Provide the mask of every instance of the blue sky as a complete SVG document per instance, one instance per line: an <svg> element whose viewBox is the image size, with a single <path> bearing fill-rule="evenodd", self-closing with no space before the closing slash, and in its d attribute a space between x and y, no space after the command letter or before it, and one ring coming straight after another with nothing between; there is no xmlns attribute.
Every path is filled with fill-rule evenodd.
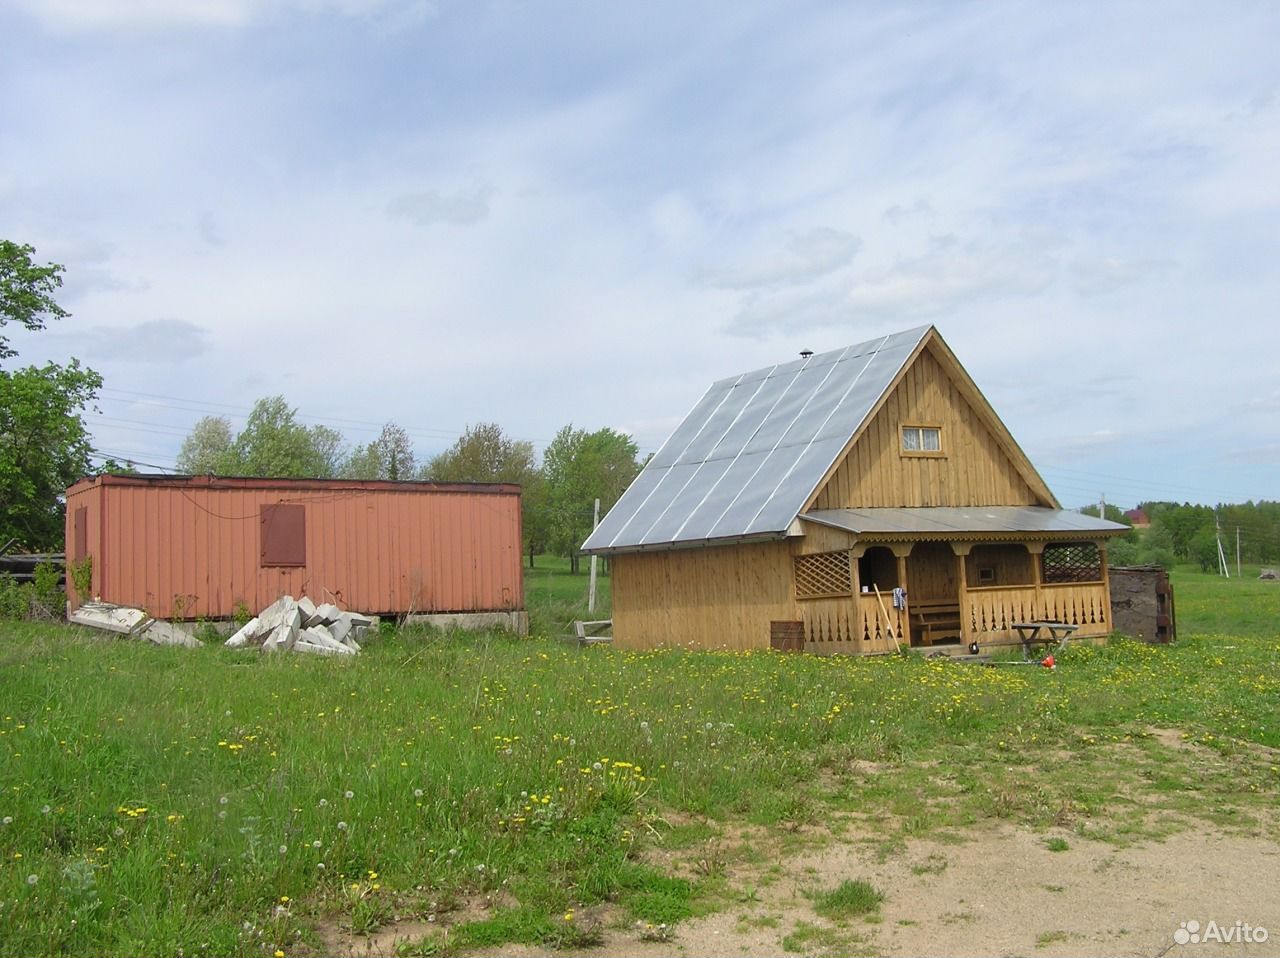
<svg viewBox="0 0 1280 958"><path fill-rule="evenodd" d="M194 420L211 413L240 420L256 398L281 392L304 416L367 442L389 418L409 428L421 457L443 449L469 424L490 420L542 446L564 423L621 428L653 451L715 378L927 322L934 322L1065 504L1093 501L1280 499L1280 174L1280 7L1272 4L961 4L424 2L407 0L0 0L0 233L68 267L62 302L74 315L40 335L13 335L24 360L79 356L107 379L92 432L102 451L168 466Z"/></svg>

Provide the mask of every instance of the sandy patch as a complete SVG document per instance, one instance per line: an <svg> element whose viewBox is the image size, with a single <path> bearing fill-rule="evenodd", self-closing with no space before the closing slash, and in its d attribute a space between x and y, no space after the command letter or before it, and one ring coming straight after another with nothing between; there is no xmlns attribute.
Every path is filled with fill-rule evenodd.
<svg viewBox="0 0 1280 958"><path fill-rule="evenodd" d="M730 866L728 877L734 888L754 890L749 899L710 916L680 924L669 942L643 941L635 928L606 928L604 944L575 954L615 958L623 956L771 956L785 953L783 939L805 925L820 931L804 945L805 953L823 955L859 954L981 956L998 955L1268 956L1280 953L1280 847L1270 840L1199 830L1183 831L1162 841L1120 848L1059 831L1069 848L1051 852L1046 840L1053 836L1001 824L987 830L967 832L965 844L944 844L926 839L908 841L906 851L882 862L868 842L843 839L778 860L773 871ZM886 895L878 922L854 919L840 926L814 915L811 892L831 888L847 878L866 879ZM1211 919L1224 929L1241 922L1268 928L1273 938L1265 944L1175 944L1173 936L1182 923L1195 920L1205 929ZM336 952L355 956L394 955L397 944L437 930L439 926L414 921L371 936L330 942ZM544 947L512 945L480 954L523 958L548 953Z"/></svg>

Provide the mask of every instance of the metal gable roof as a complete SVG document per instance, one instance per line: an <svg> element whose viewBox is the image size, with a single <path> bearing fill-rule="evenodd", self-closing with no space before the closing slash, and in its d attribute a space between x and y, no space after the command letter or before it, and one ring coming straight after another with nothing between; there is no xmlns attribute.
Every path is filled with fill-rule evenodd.
<svg viewBox="0 0 1280 958"><path fill-rule="evenodd" d="M652 547L783 536L848 443L874 409L932 327L922 326L837 350L716 381L601 522L582 547L589 552L631 551Z"/></svg>
<svg viewBox="0 0 1280 958"><path fill-rule="evenodd" d="M1129 531L1128 526L1072 511L1031 506L974 506L970 507L922 507L813 510L803 514L802 518L862 535L902 535L951 537L969 534L1116 534Z"/></svg>

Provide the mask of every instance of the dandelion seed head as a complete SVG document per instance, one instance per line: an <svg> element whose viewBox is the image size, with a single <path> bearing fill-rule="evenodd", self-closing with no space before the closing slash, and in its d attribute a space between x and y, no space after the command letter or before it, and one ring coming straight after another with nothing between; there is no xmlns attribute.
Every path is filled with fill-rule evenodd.
<svg viewBox="0 0 1280 958"><path fill-rule="evenodd" d="M47 804L41 807L41 814L48 815L51 811L51 807Z"/></svg>
<svg viewBox="0 0 1280 958"><path fill-rule="evenodd" d="M327 799L321 798L318 803L319 807L327 807L328 803Z"/></svg>
<svg viewBox="0 0 1280 958"><path fill-rule="evenodd" d="M222 805L226 805L228 802L228 796L222 795L219 799L219 803Z"/></svg>
<svg viewBox="0 0 1280 958"><path fill-rule="evenodd" d="M13 820L13 816L6 816L0 821L4 825L12 824Z"/></svg>
<svg viewBox="0 0 1280 958"><path fill-rule="evenodd" d="M350 799L354 798L354 792L351 790L347 790L344 794L345 799Z"/></svg>
<svg viewBox="0 0 1280 958"><path fill-rule="evenodd" d="M27 876L26 882L29 886L33 886L37 884L38 880L39 880L37 874L31 874Z"/></svg>
<svg viewBox="0 0 1280 958"><path fill-rule="evenodd" d="M321 841L317 839L312 842L312 846L314 849L318 849L322 847Z"/></svg>
<svg viewBox="0 0 1280 958"><path fill-rule="evenodd" d="M345 821L339 821L337 824L338 829L341 831L347 830L348 826Z"/></svg>
<svg viewBox="0 0 1280 958"><path fill-rule="evenodd" d="M288 845L281 844L278 850L279 854L283 855L287 853L288 849Z"/></svg>
<svg viewBox="0 0 1280 958"><path fill-rule="evenodd" d="M420 788L414 788L414 795L417 799L423 797L424 791Z"/></svg>

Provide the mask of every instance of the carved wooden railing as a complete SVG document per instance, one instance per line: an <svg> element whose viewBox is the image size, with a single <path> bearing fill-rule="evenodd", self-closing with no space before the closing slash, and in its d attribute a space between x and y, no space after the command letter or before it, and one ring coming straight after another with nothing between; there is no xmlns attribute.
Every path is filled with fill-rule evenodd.
<svg viewBox="0 0 1280 958"><path fill-rule="evenodd" d="M805 651L817 654L860 654L893 651L895 647L889 627L893 628L900 642L906 644L905 630L906 620L901 611L894 609L889 594L883 597L884 609L875 593L845 597L804 600L802 605L805 628Z"/></svg>
<svg viewBox="0 0 1280 958"><path fill-rule="evenodd" d="M963 614L968 636L979 642L997 640L1016 640L1018 636L1011 623L1038 621L1059 621L1078 626L1075 635L1081 637L1106 635L1111 631L1109 598L1105 584L1098 583L1078 583L969 588L966 594L966 604Z"/></svg>

